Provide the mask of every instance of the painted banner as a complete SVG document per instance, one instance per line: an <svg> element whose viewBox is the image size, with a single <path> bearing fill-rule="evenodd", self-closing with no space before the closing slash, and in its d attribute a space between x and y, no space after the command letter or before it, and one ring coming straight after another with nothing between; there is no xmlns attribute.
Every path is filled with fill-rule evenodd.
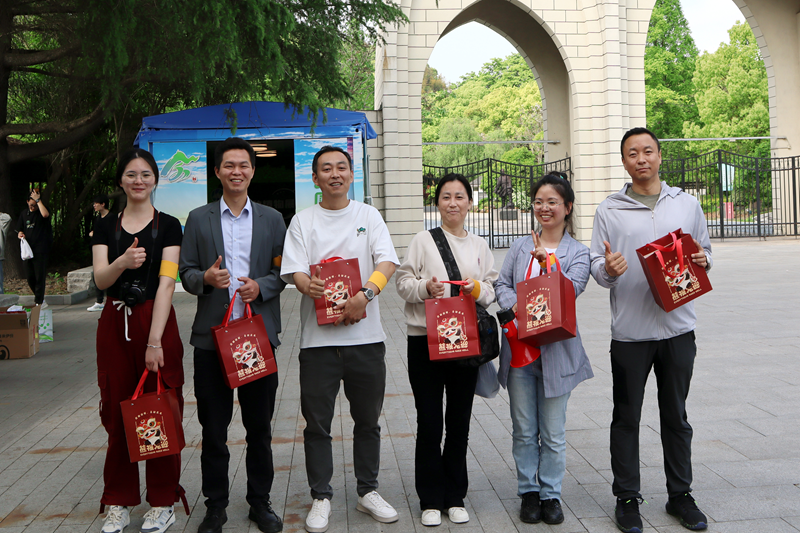
<svg viewBox="0 0 800 533"><path fill-rule="evenodd" d="M171 142L169 143L154 143L151 150L159 168L160 174L157 187L154 193L154 207L177 218L184 227L190 211L207 203L207 147L205 142Z"/></svg>

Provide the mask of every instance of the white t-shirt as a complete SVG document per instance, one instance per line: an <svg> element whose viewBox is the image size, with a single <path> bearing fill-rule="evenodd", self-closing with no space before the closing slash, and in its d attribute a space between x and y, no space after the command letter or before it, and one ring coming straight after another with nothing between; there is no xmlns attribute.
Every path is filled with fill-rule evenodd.
<svg viewBox="0 0 800 533"><path fill-rule="evenodd" d="M544 273L538 261L532 254L530 259L529 264L526 270L526 275L529 270L531 275L526 279L534 278ZM556 252L556 248L544 248L548 255L548 257ZM550 269L554 271L557 268L553 265Z"/></svg>
<svg viewBox="0 0 800 533"><path fill-rule="evenodd" d="M294 215L287 232L282 256L281 277L286 283L293 283L293 273L301 272L311 275L309 266L331 257L358 258L363 285L378 264L387 260L400 265L387 227L378 210L371 206L352 200L346 208L339 210L327 210L316 204ZM301 298L301 332L300 349L329 346L347 346L368 344L385 341L386 337L381 325L379 303L380 295L366 306L367 317L356 324L348 325L318 325L313 300L304 294Z"/></svg>

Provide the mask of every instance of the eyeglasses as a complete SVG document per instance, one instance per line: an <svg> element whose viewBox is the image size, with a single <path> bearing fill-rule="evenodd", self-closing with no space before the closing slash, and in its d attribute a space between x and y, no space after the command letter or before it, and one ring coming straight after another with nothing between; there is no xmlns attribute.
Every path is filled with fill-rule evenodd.
<svg viewBox="0 0 800 533"><path fill-rule="evenodd" d="M563 202L557 202L553 200L550 200L546 202L543 202L539 200L535 200L532 205L534 210L538 211L542 209L546 205L550 210L554 209L558 206L563 204Z"/></svg>
<svg viewBox="0 0 800 533"><path fill-rule="evenodd" d="M134 182L139 176L142 181L146 181L150 180L154 178L154 173L146 171L139 173L133 171L124 173L124 177Z"/></svg>

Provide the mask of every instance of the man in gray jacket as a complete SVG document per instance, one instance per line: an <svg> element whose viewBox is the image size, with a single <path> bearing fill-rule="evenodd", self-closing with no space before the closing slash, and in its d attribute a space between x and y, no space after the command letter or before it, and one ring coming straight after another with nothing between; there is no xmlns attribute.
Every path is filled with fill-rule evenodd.
<svg viewBox="0 0 800 533"><path fill-rule="evenodd" d="M693 237L699 251L692 255L692 261L707 270L712 267L711 248L705 217L696 198L661 181L658 173L661 162L660 143L653 133L644 128L634 128L624 135L621 143L622 163L633 181L601 202L596 211L590 252L592 277L602 286L610 289L612 324L611 358L614 408L610 432L611 465L614 478L612 488L617 500L615 515L619 529L628 533L641 533L643 527L638 507L641 501L639 465L639 427L645 387L650 370L654 368L657 380L662 442L668 493L667 512L680 518L681 524L691 530L706 529L707 520L690 495L692 478L691 455L692 428L688 422L685 405L689 390L696 350L694 329L696 317L693 301L667 313L657 305L651 293L643 270L638 264L635 250L679 228Z"/></svg>

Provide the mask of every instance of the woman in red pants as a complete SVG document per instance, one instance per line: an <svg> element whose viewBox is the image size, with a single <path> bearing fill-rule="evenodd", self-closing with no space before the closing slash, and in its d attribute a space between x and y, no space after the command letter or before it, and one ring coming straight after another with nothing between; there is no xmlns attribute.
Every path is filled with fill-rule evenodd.
<svg viewBox="0 0 800 533"><path fill-rule="evenodd" d="M176 389L181 410L184 406L181 388L184 382L182 362L183 349L172 303L182 238L181 226L177 218L154 210L150 196L158 181L158 168L152 154L136 147L122 155L117 168L116 181L127 196L126 208L117 216L109 216L97 221L92 240L94 276L98 288L107 290L109 300L99 320L97 339L98 384L101 390L100 417L109 437L104 470L104 489L101 501L101 513L106 505L110 507L102 529L102 533L120 533L130 522L129 508L141 503L138 464L130 461L119 403L132 395L145 368L151 372L145 384L145 392L156 390L156 371L160 373L167 386ZM179 483L180 454L146 460L146 500L152 507L145 515L141 533L163 533L175 520L173 504L184 495Z"/></svg>

